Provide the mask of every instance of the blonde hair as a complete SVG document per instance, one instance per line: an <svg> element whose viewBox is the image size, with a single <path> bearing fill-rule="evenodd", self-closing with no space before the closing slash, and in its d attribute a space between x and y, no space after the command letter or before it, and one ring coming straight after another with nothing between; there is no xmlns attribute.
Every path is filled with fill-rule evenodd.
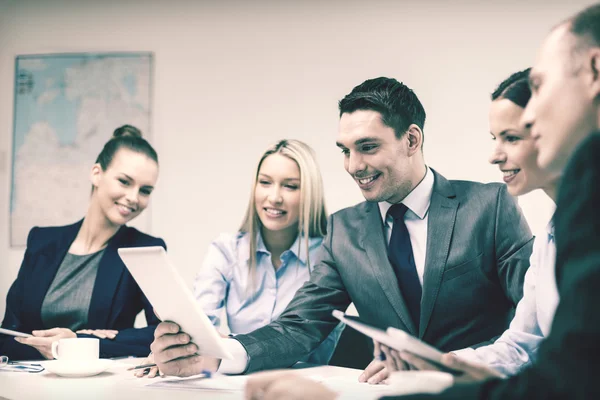
<svg viewBox="0 0 600 400"><path fill-rule="evenodd" d="M257 261L256 255L257 245L257 234L262 226L256 210L255 201L255 191L258 180L258 175L263 162L269 155L280 154L296 162L300 172L300 205L298 227L298 236L304 239L304 247L301 243L302 239L298 241L298 254L302 251L306 252L307 265L310 272L309 243L309 238L322 237L326 234L327 220L327 214L324 199L324 191L323 182L314 152L310 146L298 140L286 139L279 141L267 149L260 159L255 172L249 201L246 213L239 231L249 234L250 248L248 268L252 283L255 272Z"/></svg>

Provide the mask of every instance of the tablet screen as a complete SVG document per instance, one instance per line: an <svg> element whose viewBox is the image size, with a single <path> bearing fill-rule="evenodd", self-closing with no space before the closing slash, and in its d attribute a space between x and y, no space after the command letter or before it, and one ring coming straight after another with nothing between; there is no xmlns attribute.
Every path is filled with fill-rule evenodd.
<svg viewBox="0 0 600 400"><path fill-rule="evenodd" d="M398 330L394 328L390 328L386 331L380 329L364 323L358 317L345 315L342 311L337 310L333 312L333 316L344 322L349 326L368 336L374 340L383 344L393 349L400 351L408 351L428 360L438 363L443 353L431 346L403 331ZM395 331L390 334L391 330Z"/></svg>
<svg viewBox="0 0 600 400"><path fill-rule="evenodd" d="M190 335L191 339L199 348L198 354L218 358L232 359L231 355L224 345L223 340L194 297L186 282L171 263L164 248L159 246L150 247L124 248L118 249L118 253L133 277L162 320L175 322L181 327L182 331Z"/></svg>

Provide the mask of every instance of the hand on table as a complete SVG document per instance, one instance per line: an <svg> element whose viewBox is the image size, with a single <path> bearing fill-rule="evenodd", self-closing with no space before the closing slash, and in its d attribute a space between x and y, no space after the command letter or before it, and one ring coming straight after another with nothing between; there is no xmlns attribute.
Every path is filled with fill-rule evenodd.
<svg viewBox="0 0 600 400"><path fill-rule="evenodd" d="M158 370L160 369L156 366L153 367L138 369L134 371L134 376L139 377L144 377L146 374L148 378L153 378L160 375L164 375ZM155 362L153 353L150 353L145 360L142 361L139 365L155 364Z"/></svg>
<svg viewBox="0 0 600 400"><path fill-rule="evenodd" d="M160 372L166 375L185 377L199 374L207 370L213 372L217 370L222 360L214 358L201 356L197 354L198 348L194 343L190 342L190 336L182 331L177 324L170 322L161 322L157 327L154 334L155 339L151 345L151 351Z"/></svg>
<svg viewBox="0 0 600 400"><path fill-rule="evenodd" d="M442 356L441 361L442 365L455 371L454 383L470 383L479 382L494 378L504 378L504 375L486 366L464 360L452 353L447 353ZM405 352L399 352L392 350L393 357L397 357L409 364L411 368L420 370L445 371L439 366L411 353Z"/></svg>
<svg viewBox="0 0 600 400"><path fill-rule="evenodd" d="M391 354L392 349L374 340L374 359L359 377L359 382L367 382L370 384L386 383L386 380L389 376L390 372L410 369L407 363L400 359L392 359Z"/></svg>
<svg viewBox="0 0 600 400"><path fill-rule="evenodd" d="M118 331L116 330L100 329L93 330L95 329L84 329L76 331L76 333L81 334L86 334L95 336L101 339L114 339L118 333Z"/></svg>
<svg viewBox="0 0 600 400"><path fill-rule="evenodd" d="M32 331L33 337L23 338L25 337L15 337L15 340L20 343L33 347L39 351L44 358L49 359L53 359L52 350L52 343L64 338L73 338L77 337L75 333L69 329L65 328L54 328L46 330L36 330Z"/></svg>
<svg viewBox="0 0 600 400"><path fill-rule="evenodd" d="M297 399L326 400L334 400L338 395L329 389L324 385L315 381L298 375L289 371L269 371L251 375L246 385L245 392L245 400L269 400L280 399L293 400Z"/></svg>

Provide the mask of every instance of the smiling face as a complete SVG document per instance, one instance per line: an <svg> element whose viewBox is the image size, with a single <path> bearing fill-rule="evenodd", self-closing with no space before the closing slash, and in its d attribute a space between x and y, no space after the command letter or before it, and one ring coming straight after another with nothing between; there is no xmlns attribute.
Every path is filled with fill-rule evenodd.
<svg viewBox="0 0 600 400"><path fill-rule="evenodd" d="M97 205L101 213L111 225L116 226L123 225L135 218L148 206L151 194L158 178L158 166L155 161L143 154L122 147L115 154L109 166L103 171L99 164L95 164L92 170L91 180L93 185L92 202Z"/></svg>
<svg viewBox="0 0 600 400"><path fill-rule="evenodd" d="M424 170L424 164L420 150L422 135L416 125L411 125L408 132L398 139L393 128L386 125L382 122L380 113L370 110L358 110L351 113L343 113L340 119L338 139L336 143L344 155L344 167L358 185L366 200L376 202L387 201L391 203L398 203L409 193L422 176L418 176L420 170Z"/></svg>
<svg viewBox="0 0 600 400"><path fill-rule="evenodd" d="M300 183L300 171L297 163L291 159L278 153L267 156L263 161L259 170L254 194L256 211L263 228L273 232L278 232L286 230L298 230L301 196Z"/></svg>
<svg viewBox="0 0 600 400"><path fill-rule="evenodd" d="M499 98L491 103L489 116L490 132L494 141L494 150L490 159L490 163L498 165L503 174L504 181L510 194L514 196L520 196L536 189L545 187L550 182L550 175L539 168L536 162L537 152L534 141L528 129L521 129L520 122L524 109L507 99Z"/></svg>
<svg viewBox="0 0 600 400"><path fill-rule="evenodd" d="M589 49L577 49L579 39L568 30L569 25L565 24L555 29L544 42L539 52L534 66L530 74L532 96L527 106L521 123L531 127L531 133L535 141L538 152L537 161L540 167L556 173L561 173L578 144L592 131L598 129L598 106L597 101L600 90L598 74L594 70L600 60L597 47ZM596 53L596 61L593 61Z"/></svg>

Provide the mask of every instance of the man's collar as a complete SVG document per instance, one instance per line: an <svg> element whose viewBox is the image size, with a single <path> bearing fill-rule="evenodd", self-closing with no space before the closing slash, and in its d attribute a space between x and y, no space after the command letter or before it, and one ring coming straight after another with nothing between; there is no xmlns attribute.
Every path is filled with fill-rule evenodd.
<svg viewBox="0 0 600 400"><path fill-rule="evenodd" d="M433 191L434 181L435 181L433 173L429 167L427 167L425 176L422 180L401 202L412 212L422 220L426 215L431 202L431 196ZM386 201L378 203L379 208L384 225L385 224L387 213L392 204Z"/></svg>

